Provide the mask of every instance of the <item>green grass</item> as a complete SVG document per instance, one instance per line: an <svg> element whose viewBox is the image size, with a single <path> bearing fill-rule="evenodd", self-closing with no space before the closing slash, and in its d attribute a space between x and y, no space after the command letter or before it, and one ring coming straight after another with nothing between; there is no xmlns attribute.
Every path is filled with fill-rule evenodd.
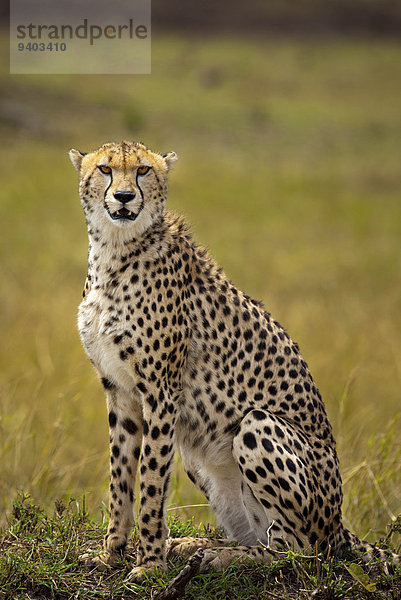
<svg viewBox="0 0 401 600"><path fill-rule="evenodd" d="M51 514L47 514L26 495L21 495L15 503L6 528L0 532L0 597L9 600L40 598L93 600L130 597L145 600L166 587L185 564L181 559L170 560L167 573L157 572L147 577L143 584L139 585L129 581L128 576L133 563L138 539L136 529L132 536L125 559L115 568L102 572L84 567L79 562L79 554L100 545L102 536L105 532L105 522L88 518L84 504L72 500L66 505L60 501L56 502ZM266 566L257 564L240 566L233 564L223 573L211 573L195 576L187 586L185 596L188 600L201 598L205 600L225 599L252 600L290 599L305 600L314 597L323 600L350 600L374 597L378 599L397 598L401 592L399 566L388 576L376 565L361 566L360 560L350 556L348 560L324 559L319 556L303 556L290 551L282 553L282 558ZM191 521L182 522L175 519L168 519L172 536L209 536L219 534L209 528L197 526ZM392 535L390 530L385 546L391 541Z"/></svg>
<svg viewBox="0 0 401 600"><path fill-rule="evenodd" d="M180 158L170 180L169 207L188 216L198 240L208 246L233 281L252 296L260 299L298 342L320 388L335 430L345 485L344 515L346 526L372 541L384 535L386 524L401 511L401 423L399 419L401 378L401 234L399 144L401 133L401 46L395 42L368 40L248 40L163 37L154 39L152 76L18 76L0 75L2 94L0 106L0 162L1 276L0 423L0 508L4 520L18 489L28 491L48 511L57 498L87 494L87 509L92 518L107 499L108 437L103 392L80 345L76 327L76 312L86 271L87 236L78 198L76 175L65 152L72 146L87 151L110 139L141 139L157 151L175 150ZM170 506L205 504L178 466L173 479ZM182 517L215 523L207 506L170 511Z"/></svg>

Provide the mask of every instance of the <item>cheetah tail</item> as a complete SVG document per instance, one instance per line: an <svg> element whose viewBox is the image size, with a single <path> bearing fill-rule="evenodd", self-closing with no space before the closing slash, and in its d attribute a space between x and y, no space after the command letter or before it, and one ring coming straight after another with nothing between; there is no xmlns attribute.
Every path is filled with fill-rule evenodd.
<svg viewBox="0 0 401 600"><path fill-rule="evenodd" d="M379 561L384 564L385 571L388 571L389 564L394 563L401 566L401 555L395 553L390 550L381 549L367 542L360 539L348 530L343 528L340 535L339 545L343 550L347 548L362 555L363 562L367 564L373 561L374 559Z"/></svg>

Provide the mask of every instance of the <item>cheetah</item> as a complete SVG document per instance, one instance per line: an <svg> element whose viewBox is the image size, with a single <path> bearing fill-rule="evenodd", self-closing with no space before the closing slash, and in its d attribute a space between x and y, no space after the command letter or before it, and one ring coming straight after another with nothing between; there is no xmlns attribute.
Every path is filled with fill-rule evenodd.
<svg viewBox="0 0 401 600"><path fill-rule="evenodd" d="M379 557L384 553L359 540L342 525L342 486L334 437L322 398L296 343L261 304L236 288L203 247L194 242L184 219L165 210L168 173L177 159L176 153L156 154L142 143L125 141L121 143L107 143L89 154L73 149L68 153L80 177L79 191L89 233L88 271L77 323L82 343L102 382L106 394L110 439L110 519L102 553L90 561L111 566L124 550L133 524L134 491L137 469L140 475L137 561L131 577L138 579L155 567L165 569L167 551L188 554L204 546L201 570L225 568L233 559L269 562L277 548L339 552L350 546ZM228 539L215 541L192 538L171 541L166 523L166 503L174 452L179 452L188 477L207 498Z"/></svg>

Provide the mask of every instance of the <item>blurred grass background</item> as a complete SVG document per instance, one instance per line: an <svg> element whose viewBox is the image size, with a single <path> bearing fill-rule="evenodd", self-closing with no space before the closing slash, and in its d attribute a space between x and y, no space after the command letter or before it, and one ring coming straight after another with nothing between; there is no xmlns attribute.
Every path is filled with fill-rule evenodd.
<svg viewBox="0 0 401 600"><path fill-rule="evenodd" d="M401 284L400 142L401 138L401 45L392 37L383 37L211 35L207 37L165 32L153 35L151 76L8 76L7 71L7 39L3 35L0 111L1 327L0 372L0 508L4 517L19 488L29 492L47 508L58 497L86 494L91 515L107 500L108 457L106 412L102 389L81 347L76 327L76 313L86 272L87 234L77 192L77 178L66 153L71 146L87 152L108 140L137 139L160 151L176 150L180 158L170 178L169 208L187 215L197 239L207 246L235 284L264 304L298 342L320 388L335 430L344 481L346 524L359 534L374 540L401 507ZM171 507L205 503L177 466L172 484ZM207 508L195 507L177 511L198 521L213 519Z"/></svg>

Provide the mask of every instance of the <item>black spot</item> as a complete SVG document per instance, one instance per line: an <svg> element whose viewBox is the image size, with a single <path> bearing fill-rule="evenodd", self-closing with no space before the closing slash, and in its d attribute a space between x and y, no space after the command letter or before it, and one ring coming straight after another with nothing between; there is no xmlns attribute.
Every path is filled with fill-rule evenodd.
<svg viewBox="0 0 401 600"><path fill-rule="evenodd" d="M261 502L264 507L268 509L272 508L271 507L271 503L270 503L266 500L263 498L261 498Z"/></svg>
<svg viewBox="0 0 401 600"><path fill-rule="evenodd" d="M280 487L286 491L289 491L290 489L289 483L284 479L280 477L278 477L278 481L280 485Z"/></svg>
<svg viewBox="0 0 401 600"><path fill-rule="evenodd" d="M101 381L103 385L104 389L109 390L115 389L116 386L108 379L104 377L101 380Z"/></svg>
<svg viewBox="0 0 401 600"><path fill-rule="evenodd" d="M260 421L265 419L266 418L266 414L263 411L255 410L252 413L252 415L255 419Z"/></svg>
<svg viewBox="0 0 401 600"><path fill-rule="evenodd" d="M144 383L143 382L139 382L137 385L137 387L142 393L146 393L147 391L147 389Z"/></svg>
<svg viewBox="0 0 401 600"><path fill-rule="evenodd" d="M127 418L122 421L122 425L125 430L132 435L133 435L138 431L138 427L136 425L130 418Z"/></svg>
<svg viewBox="0 0 401 600"><path fill-rule="evenodd" d="M169 451L169 447L168 445L164 445L161 449L161 455L163 456L165 456L169 453L170 449Z"/></svg>
<svg viewBox="0 0 401 600"><path fill-rule="evenodd" d="M243 439L244 443L248 448L252 449L256 448L257 444L256 439L253 433L249 432L248 432L244 434Z"/></svg>
<svg viewBox="0 0 401 600"><path fill-rule="evenodd" d="M263 478L266 478L266 474L267 476L265 469L259 466L257 466L256 469L257 474Z"/></svg>
<svg viewBox="0 0 401 600"><path fill-rule="evenodd" d="M268 484L266 484L263 489L268 493L274 497L278 496L277 495L276 492L273 487Z"/></svg>
<svg viewBox="0 0 401 600"><path fill-rule="evenodd" d="M145 456L149 456L151 451L151 446L150 448L149 444L146 444L144 448L144 452Z"/></svg>
<svg viewBox="0 0 401 600"><path fill-rule="evenodd" d="M167 435L169 433L170 429L170 425L167 423L165 423L162 428L161 431L163 435Z"/></svg>
<svg viewBox="0 0 401 600"><path fill-rule="evenodd" d="M257 482L257 478L255 474L252 470L248 469L246 469L245 474L248 479L252 482L255 483Z"/></svg>
<svg viewBox="0 0 401 600"><path fill-rule="evenodd" d="M266 439L262 439L262 444L266 451L270 453L274 451L274 448L270 440Z"/></svg>
<svg viewBox="0 0 401 600"><path fill-rule="evenodd" d="M287 458L286 463L287 467L290 471L294 473L296 472L296 468L295 465L291 459Z"/></svg>
<svg viewBox="0 0 401 600"><path fill-rule="evenodd" d="M154 426L152 429L151 434L152 439L156 439L155 440L159 437L160 433L159 427L158 426Z"/></svg>
<svg viewBox="0 0 401 600"><path fill-rule="evenodd" d="M114 427L115 426L117 421L117 417L115 413L112 411L111 410L108 416L109 420L109 423L110 427Z"/></svg>
<svg viewBox="0 0 401 600"><path fill-rule="evenodd" d="M263 458L263 462L265 466L268 470L269 472L274 473L274 467L272 463L271 463L269 459L265 458Z"/></svg>

